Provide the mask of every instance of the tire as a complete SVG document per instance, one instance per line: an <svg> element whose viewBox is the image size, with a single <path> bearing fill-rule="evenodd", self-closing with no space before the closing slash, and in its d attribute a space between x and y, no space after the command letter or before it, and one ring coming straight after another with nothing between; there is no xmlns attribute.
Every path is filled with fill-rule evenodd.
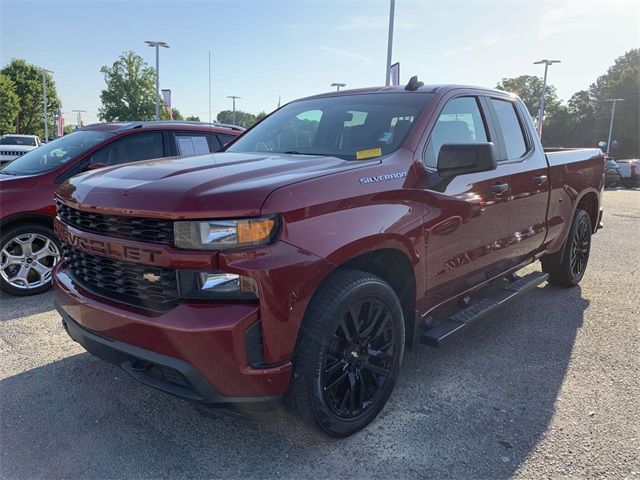
<svg viewBox="0 0 640 480"><path fill-rule="evenodd" d="M339 270L323 283L311 301L301 327L293 363L293 378L287 401L305 426L313 432L336 437L346 437L360 430L372 422L387 402L398 376L404 348L404 322L400 303L393 289L381 279L371 274L353 270Z"/></svg>
<svg viewBox="0 0 640 480"><path fill-rule="evenodd" d="M51 229L41 225L33 224L13 226L2 232L0 239L0 288L11 295L24 296L39 294L51 288L51 271L61 257L61 245Z"/></svg>
<svg viewBox="0 0 640 480"><path fill-rule="evenodd" d="M590 251L592 230L592 224L588 214L585 210L579 209L575 213L571 227L562 250L562 255L557 254L546 256L542 258L542 270L549 274L549 283L560 286L567 287L572 287L577 285L583 277L587 267Z"/></svg>

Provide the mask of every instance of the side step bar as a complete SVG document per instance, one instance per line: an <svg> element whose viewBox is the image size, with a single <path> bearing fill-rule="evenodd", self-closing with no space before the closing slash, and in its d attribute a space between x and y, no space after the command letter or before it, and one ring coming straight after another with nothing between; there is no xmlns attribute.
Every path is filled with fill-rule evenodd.
<svg viewBox="0 0 640 480"><path fill-rule="evenodd" d="M485 317L520 295L536 287L548 279L548 273L534 272L511 281L497 294L474 303L448 318L432 326L426 326L420 336L420 343L431 346L438 347L442 346L446 341L462 331L471 324Z"/></svg>

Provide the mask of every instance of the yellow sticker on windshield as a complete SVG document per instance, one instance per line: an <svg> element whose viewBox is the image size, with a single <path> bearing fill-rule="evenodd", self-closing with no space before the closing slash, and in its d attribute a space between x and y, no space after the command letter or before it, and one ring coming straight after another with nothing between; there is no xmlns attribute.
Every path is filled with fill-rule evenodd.
<svg viewBox="0 0 640 480"><path fill-rule="evenodd" d="M358 151L356 153L356 159L360 160L362 159L366 159L381 156L382 152L381 148L375 148L371 149Z"/></svg>

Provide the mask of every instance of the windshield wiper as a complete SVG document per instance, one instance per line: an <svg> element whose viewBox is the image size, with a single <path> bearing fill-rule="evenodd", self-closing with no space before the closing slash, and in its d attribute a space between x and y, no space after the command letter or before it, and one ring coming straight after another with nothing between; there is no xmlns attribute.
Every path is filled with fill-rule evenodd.
<svg viewBox="0 0 640 480"><path fill-rule="evenodd" d="M320 153L308 153L291 150L282 152L283 154L302 155L322 156L331 156L329 155L328 155Z"/></svg>

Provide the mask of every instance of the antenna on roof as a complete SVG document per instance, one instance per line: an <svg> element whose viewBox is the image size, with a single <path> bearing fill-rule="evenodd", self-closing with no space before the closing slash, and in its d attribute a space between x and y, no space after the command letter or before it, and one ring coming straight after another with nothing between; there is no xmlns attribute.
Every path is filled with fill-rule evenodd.
<svg viewBox="0 0 640 480"><path fill-rule="evenodd" d="M413 75L410 79L406 86L405 85L405 90L410 91L414 91L423 86L425 85L422 81L418 81L418 79L417 75Z"/></svg>

